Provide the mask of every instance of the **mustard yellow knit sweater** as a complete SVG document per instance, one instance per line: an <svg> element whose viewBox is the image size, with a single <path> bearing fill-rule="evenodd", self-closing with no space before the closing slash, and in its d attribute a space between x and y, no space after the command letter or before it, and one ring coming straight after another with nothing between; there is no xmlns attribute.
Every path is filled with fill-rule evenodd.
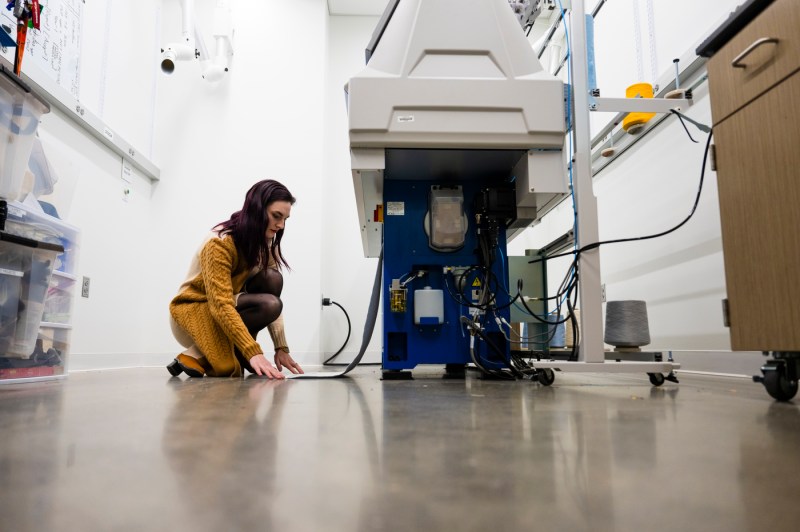
<svg viewBox="0 0 800 532"><path fill-rule="evenodd" d="M208 376L241 376L242 370L234 354L234 345L248 359L262 353L262 349L248 331L235 307L234 294L241 292L245 282L254 271L240 259L232 237L226 235L222 237L213 236L203 245L198 254L199 264L193 264L193 270L199 269L199 273L190 277L182 286L178 294L170 303L170 313L178 325L189 334L197 347L206 357L213 369ZM282 315L268 327L275 347L287 346L283 328ZM274 260L270 259L269 267L274 267Z"/></svg>

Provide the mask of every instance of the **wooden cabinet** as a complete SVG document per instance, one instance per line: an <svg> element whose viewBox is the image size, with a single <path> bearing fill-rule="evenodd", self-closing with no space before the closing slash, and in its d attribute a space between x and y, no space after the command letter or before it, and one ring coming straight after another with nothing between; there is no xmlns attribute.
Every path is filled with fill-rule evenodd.
<svg viewBox="0 0 800 532"><path fill-rule="evenodd" d="M709 59L708 68L716 151L717 171L731 341L733 350L800 352L800 123L800 3L795 0L776 0Z"/></svg>
<svg viewBox="0 0 800 532"><path fill-rule="evenodd" d="M712 116L716 125L784 80L800 67L800 6L796 0L776 0L722 47L708 62L709 81L711 89Z"/></svg>

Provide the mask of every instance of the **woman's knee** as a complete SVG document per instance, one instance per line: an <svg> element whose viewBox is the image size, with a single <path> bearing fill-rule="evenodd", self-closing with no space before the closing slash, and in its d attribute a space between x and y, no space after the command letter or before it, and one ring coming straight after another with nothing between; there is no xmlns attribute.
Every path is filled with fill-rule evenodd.
<svg viewBox="0 0 800 532"><path fill-rule="evenodd" d="M247 281L245 287L245 292L253 294L271 294L278 297L282 294L283 278L280 272L272 268L268 268L259 272Z"/></svg>
<svg viewBox="0 0 800 532"><path fill-rule="evenodd" d="M282 312L283 303L281 299L277 296L272 294L262 294L263 301L262 306L262 310L266 313L271 315L274 314L274 318L270 321L274 321Z"/></svg>
<svg viewBox="0 0 800 532"><path fill-rule="evenodd" d="M248 328L254 328L261 329L276 319L281 315L283 303L280 298L272 294L242 294L239 299L239 304L236 308Z"/></svg>

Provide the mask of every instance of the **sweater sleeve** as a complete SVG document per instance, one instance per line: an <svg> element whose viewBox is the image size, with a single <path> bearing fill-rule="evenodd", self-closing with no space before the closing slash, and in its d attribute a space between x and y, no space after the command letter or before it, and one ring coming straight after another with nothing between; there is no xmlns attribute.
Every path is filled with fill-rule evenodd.
<svg viewBox="0 0 800 532"><path fill-rule="evenodd" d="M285 334L284 321L282 314L274 321L268 325L268 330L274 346L276 350L281 347L285 347L288 352L288 345Z"/></svg>
<svg viewBox="0 0 800 532"><path fill-rule="evenodd" d="M203 248L200 254L201 270L209 306L212 316L241 352L248 360L253 356L263 353L261 348L250 334L235 307L232 280L232 273L234 268L235 248L231 251L229 244L220 239L211 239Z"/></svg>

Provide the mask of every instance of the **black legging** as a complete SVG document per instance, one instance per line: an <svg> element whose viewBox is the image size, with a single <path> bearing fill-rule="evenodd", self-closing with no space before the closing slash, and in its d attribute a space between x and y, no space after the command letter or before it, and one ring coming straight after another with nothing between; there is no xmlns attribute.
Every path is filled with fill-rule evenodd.
<svg viewBox="0 0 800 532"><path fill-rule="evenodd" d="M252 277L245 283L244 292L239 296L236 308L253 339L257 338L258 333L279 317L282 310L282 303L280 296L282 291L283 281L281 273L274 269L269 268L261 271ZM241 366L251 372L254 372L246 359L236 347L235 354Z"/></svg>

